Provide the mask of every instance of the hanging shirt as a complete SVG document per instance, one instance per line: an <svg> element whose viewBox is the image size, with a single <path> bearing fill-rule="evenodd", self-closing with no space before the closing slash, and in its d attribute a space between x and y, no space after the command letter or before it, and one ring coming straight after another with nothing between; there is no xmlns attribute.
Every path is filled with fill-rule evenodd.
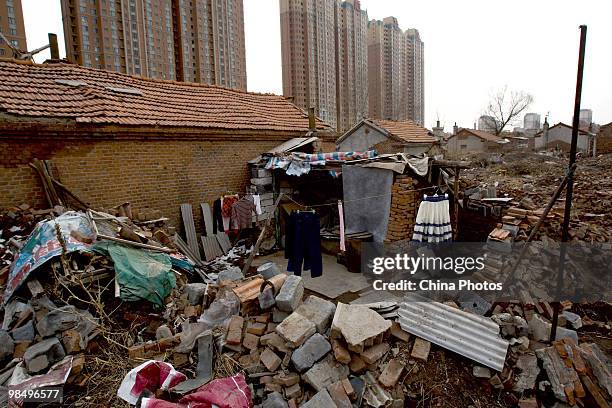
<svg viewBox="0 0 612 408"><path fill-rule="evenodd" d="M231 217L232 209L232 208L234 204L237 200L237 196L225 196L223 199L221 211L223 217Z"/></svg>
<svg viewBox="0 0 612 408"><path fill-rule="evenodd" d="M231 217L231 226L239 229L250 228L252 225L252 214L256 211L256 207L251 196L246 196L237 202L232 206Z"/></svg>

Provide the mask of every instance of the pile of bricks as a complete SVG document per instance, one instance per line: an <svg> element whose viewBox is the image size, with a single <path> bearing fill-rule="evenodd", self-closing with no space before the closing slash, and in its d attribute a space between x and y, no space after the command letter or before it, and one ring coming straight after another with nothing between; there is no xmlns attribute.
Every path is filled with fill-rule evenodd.
<svg viewBox="0 0 612 408"><path fill-rule="evenodd" d="M412 235L417 212L420 201L419 196L419 192L414 191L417 181L407 175L395 175L395 179L391 189L391 206L387 231L386 242L392 242L410 239Z"/></svg>

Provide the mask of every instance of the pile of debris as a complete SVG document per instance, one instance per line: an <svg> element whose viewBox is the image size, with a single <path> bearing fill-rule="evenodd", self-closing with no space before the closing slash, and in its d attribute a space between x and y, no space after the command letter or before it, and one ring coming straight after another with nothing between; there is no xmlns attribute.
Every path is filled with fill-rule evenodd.
<svg viewBox="0 0 612 408"><path fill-rule="evenodd" d="M514 211L507 210L503 215L516 218L513 222L522 229L517 239L525 239L543 211L567 171L567 159L544 154L523 153L503 155L503 163L489 165L485 167L475 167L462 172L464 187L480 187L485 190L496 191L488 198L507 197L513 199L509 204ZM612 154L595 157L578 158L575 179L572 208L572 218L570 222L570 235L572 240L590 242L612 242L612 221L606 216L612 204L612 175L610 171L612 164ZM563 193L549 214L535 239L545 236L559 241L566 193Z"/></svg>

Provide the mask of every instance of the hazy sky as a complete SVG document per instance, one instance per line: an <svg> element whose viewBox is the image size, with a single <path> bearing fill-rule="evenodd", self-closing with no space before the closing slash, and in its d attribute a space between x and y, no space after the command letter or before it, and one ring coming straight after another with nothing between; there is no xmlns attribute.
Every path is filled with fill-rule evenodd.
<svg viewBox="0 0 612 408"><path fill-rule="evenodd" d="M462 0L415 1L393 0L361 0L362 8L367 9L369 19L381 19L390 15L396 16L402 29L414 27L418 29L425 44L425 85L426 127L432 127L438 117L449 131L455 121L461 126L471 126L486 106L491 92L506 85L511 89L523 90L534 95L534 103L529 110L544 115L549 112L550 122L571 122L574 99L580 24L588 24L588 29L582 107L593 109L593 121L602 124L612 121L612 6L611 0L583 0L579 2L568 0ZM279 0L244 0L248 90L282 94L279 7ZM47 43L47 32L57 32L62 57L64 45L60 0L22 0L24 10L28 47L32 49ZM41 61L48 57L48 51L35 59Z"/></svg>

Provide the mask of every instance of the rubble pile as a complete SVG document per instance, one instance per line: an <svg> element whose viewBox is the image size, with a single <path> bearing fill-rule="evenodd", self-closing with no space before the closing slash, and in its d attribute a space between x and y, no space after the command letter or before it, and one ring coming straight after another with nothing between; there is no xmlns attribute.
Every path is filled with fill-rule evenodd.
<svg viewBox="0 0 612 408"><path fill-rule="evenodd" d="M469 169L462 172L463 181L466 187L482 186L491 187L497 183L496 193L493 197L509 197L513 199L503 215L515 219L509 222L521 227L517 240L525 239L538 220L560 182L567 172L567 159L543 154L523 153L504 155L502 163ZM570 222L570 235L572 240L590 242L612 242L612 222L607 215L612 204L612 175L609 171L612 165L612 154L595 157L579 157L577 161L572 207L572 218ZM551 211L534 239L538 240L544 235L559 241L565 201L565 193L563 193Z"/></svg>
<svg viewBox="0 0 612 408"><path fill-rule="evenodd" d="M146 222L133 220L126 208L113 214L93 211L35 211L25 207L11 214L2 235L4 249L10 248L11 265L4 269L3 318L0 333L0 386L16 391L49 386L63 389L63 406L131 406L162 408L195 406L242 407L307 407L498 406L608 406L610 402L610 371L605 349L590 341L581 343L582 331L610 334L608 305L602 306L600 315L588 314L578 305L566 304L559 323L557 344L547 345L551 314L548 303L528 301L488 305L478 316L450 302L459 319L486 321L486 336L505 346L498 372L476 358L469 360L436 339L447 337L446 333L428 334L419 321L408 324L400 311L407 303L387 302L365 305L336 303L307 292L301 277L283 273L273 264L264 264L243 274L242 267L249 252L243 244L210 262L197 262L178 250L185 244L168 229L162 216Z"/></svg>

